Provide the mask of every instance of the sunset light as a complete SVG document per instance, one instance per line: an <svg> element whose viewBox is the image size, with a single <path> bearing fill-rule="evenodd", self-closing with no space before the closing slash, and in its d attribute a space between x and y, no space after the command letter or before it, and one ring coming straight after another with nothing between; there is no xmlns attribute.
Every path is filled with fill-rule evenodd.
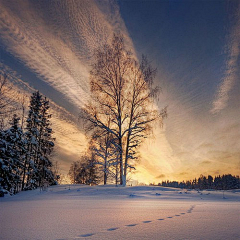
<svg viewBox="0 0 240 240"><path fill-rule="evenodd" d="M94 1L64 1L38 2L18 1L13 4L9 1L1 1L1 69L15 79L14 85L21 91L23 87L20 81L26 82L30 88L24 90L31 93L33 88L39 90L50 99L56 107L52 110L53 120L58 126L54 127L58 150L56 155L61 166L62 173L67 174L71 163L79 158L86 144L85 140L80 136L84 134L78 121L79 108L82 108L89 98L89 72L91 68L92 56L95 49L110 41L112 32L120 31L124 34L126 45L137 55L146 54L158 71L155 81L162 89L158 102L159 108L168 106L168 118L164 120L163 129L157 128L141 148L141 153L137 174L133 175L140 182L145 181L137 176L145 176L147 182L156 182L166 179L182 180L192 178L201 174L222 174L226 173L239 174L239 137L240 131L239 120L239 95L238 66L237 62L239 57L239 30L240 22L239 11L229 3L229 11L222 1L215 10L215 4L209 4L208 12L204 12L204 6L198 8L199 2L192 6L192 14L196 13L203 17L184 22L179 20L185 12L181 8L175 13L174 17L177 22L168 19L164 12L174 7L171 2L159 4L152 2L147 6L143 0L139 5L126 0L118 4L114 2L100 4ZM149 19L140 18L141 11L149 15ZM136 24L143 27L138 33L135 28ZM59 109L64 109L64 116L60 116ZM152 23L147 30L147 25L151 18ZM194 26L199 26L198 30L194 32ZM135 8L133 12L129 14L131 8ZM64 139L68 139L68 148ZM190 19L190 13L185 18ZM162 14L157 15L158 9ZM158 178L164 174L165 178ZM70 114L72 119L67 120ZM225 13L225 18L220 17ZM181 29L186 32L180 33ZM140 167L143 172L139 173ZM187 37L191 33L191 38Z"/></svg>
<svg viewBox="0 0 240 240"><path fill-rule="evenodd" d="M213 202L224 199L239 200L240 146L240 0L185 0L179 1L129 0L0 0L0 197L14 195L34 197L27 190L38 189L42 192L49 188L55 199L80 196L87 199L97 195L101 199L116 196L132 198L125 203L121 202L123 218L127 215L127 205L136 198L140 201L132 209L137 214L125 224L125 229L138 228L136 235L124 232L114 239L125 239L128 235L135 239L171 239L171 235L158 237L156 229L148 236L134 221L142 217L138 206L144 205L143 211L151 209L152 199L165 194L163 211L167 218L182 216L180 212L191 212L202 204L195 204L196 198L209 200L213 217L216 211ZM73 237L62 230L58 235L46 235L38 239L72 239L79 238L108 239L99 227L88 229L86 234L77 233L75 224ZM179 239L239 239L239 231L231 230L232 234L230 238L223 234L218 238L212 235L179 236ZM153 215L141 222L154 224L161 221L157 216L160 205L154 201ZM184 203L177 202L175 210L169 207L166 199L177 200L176 191L169 187L178 187ZM117 225L107 228L108 233L122 228L114 217L110 220ZM5 224L5 239L17 239L16 235L10 235ZM22 236L18 239L36 239L36 235ZM78 209L84 207L84 202L72 204ZM191 198L191 205L183 211L183 206ZM201 191L206 189L213 191L202 196ZM69 224L61 222L59 229ZM90 216L91 224L97 222ZM63 208L61 214L68 214ZM109 208L114 208L109 200ZM175 231L173 239L178 239ZM132 193L130 187L137 190ZM236 211L237 203L232 209ZM192 190L196 191L189 197ZM219 226L225 225L220 221Z"/></svg>

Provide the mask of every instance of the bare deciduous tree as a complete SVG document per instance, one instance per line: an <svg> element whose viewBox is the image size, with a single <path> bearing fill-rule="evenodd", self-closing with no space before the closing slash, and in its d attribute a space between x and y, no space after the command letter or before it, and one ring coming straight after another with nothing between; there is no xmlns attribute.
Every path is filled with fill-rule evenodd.
<svg viewBox="0 0 240 240"><path fill-rule="evenodd" d="M117 156L115 147L113 143L112 134L106 131L102 131L101 129L99 130L95 130L92 135L92 139L90 142L91 147L91 151L96 155L96 163L99 167L99 171L103 172L103 179L104 185L107 184L107 180L108 180L110 176L111 180L112 178L116 179L117 173L116 175L117 159L116 155ZM110 118L108 121L108 128L110 123L110 122ZM117 180L116 183L117 185Z"/></svg>
<svg viewBox="0 0 240 240"><path fill-rule="evenodd" d="M11 83L10 83L6 74L2 74L0 71L0 116L1 118L6 117L7 114L13 112L15 109L13 105L14 99L13 87Z"/></svg>
<svg viewBox="0 0 240 240"><path fill-rule="evenodd" d="M120 178L120 185L126 185L126 179L129 167L133 169L132 162L137 159L137 150L140 145L151 129L151 122L158 120L162 120L166 115L166 107L161 112L154 110L153 103L153 98L159 93L159 88L152 85L156 70L152 69L146 58L142 57L141 63L134 59L132 53L125 48L123 36L119 34L114 34L111 45L107 44L102 48L98 49L95 54L95 62L90 73L90 78L92 98L92 102L88 104L82 117L88 120L92 128L102 129L103 135L111 134L111 144L114 145Z"/></svg>

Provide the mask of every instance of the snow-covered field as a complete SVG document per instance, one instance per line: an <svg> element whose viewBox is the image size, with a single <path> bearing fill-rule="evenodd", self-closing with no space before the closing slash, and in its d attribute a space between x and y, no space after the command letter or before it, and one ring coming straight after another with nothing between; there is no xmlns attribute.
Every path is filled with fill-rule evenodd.
<svg viewBox="0 0 240 240"><path fill-rule="evenodd" d="M46 191L40 192L39 190L22 192L12 197L5 197L0 199L0 239L53 239L164 239L216 239L231 240L240 239L240 191L225 191L223 196L223 191L187 191L178 189L157 187L131 187L97 186L93 187L78 185L60 185L51 187Z"/></svg>

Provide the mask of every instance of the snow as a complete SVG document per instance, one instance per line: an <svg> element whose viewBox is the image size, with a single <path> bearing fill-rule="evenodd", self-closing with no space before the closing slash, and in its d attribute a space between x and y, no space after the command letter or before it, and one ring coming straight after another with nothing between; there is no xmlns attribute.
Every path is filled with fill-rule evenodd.
<svg viewBox="0 0 240 240"><path fill-rule="evenodd" d="M14 196L6 196L0 199L0 238L4 240L7 239L219 239L240 239L240 219L239 215L240 211L240 190L221 192L223 191L197 191L193 190L189 191L171 188L139 186L133 187L98 186L68 185L50 186L47 191L34 190L20 193Z"/></svg>

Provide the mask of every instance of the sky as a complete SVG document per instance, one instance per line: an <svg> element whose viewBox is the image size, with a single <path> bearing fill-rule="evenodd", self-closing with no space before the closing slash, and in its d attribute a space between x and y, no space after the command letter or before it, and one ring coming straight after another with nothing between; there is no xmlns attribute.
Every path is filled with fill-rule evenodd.
<svg viewBox="0 0 240 240"><path fill-rule="evenodd" d="M40 1L22 0L0 0L0 65L1 71L7 72L17 89L29 93L37 89L51 100L53 129L56 140L54 159L59 161L63 174L67 173L72 162L78 160L85 150L87 141L82 126L77 119L81 108L90 100L89 77L94 50L111 40L113 33L119 31L123 34L127 48L132 50L136 57L140 58L143 53L151 62L152 66L157 68L155 83L162 88L157 105L160 110L167 105L168 115L162 128L156 125L151 136L144 142L140 149L141 154L136 171L130 178L147 183L153 182L157 183L167 179L174 180L183 180L195 178L202 174L208 175L231 174L240 175L240 169L240 59L239 55L240 41L240 2L223 0L165 0L161 1L133 0L116 1L112 0L78 0L61 1L44 0Z"/></svg>

